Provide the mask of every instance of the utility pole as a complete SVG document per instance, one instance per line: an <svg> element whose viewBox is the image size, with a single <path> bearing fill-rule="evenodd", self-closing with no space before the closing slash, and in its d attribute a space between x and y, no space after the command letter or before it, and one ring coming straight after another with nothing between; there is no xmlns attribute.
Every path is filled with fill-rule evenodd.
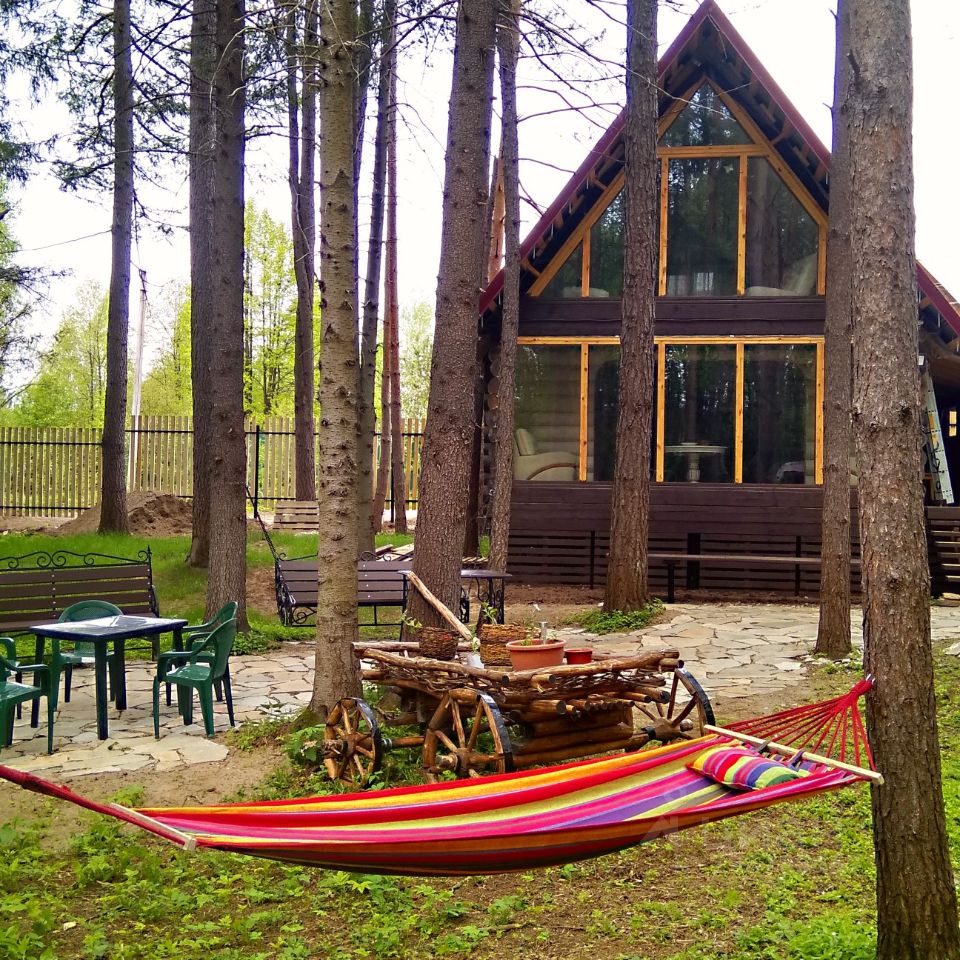
<svg viewBox="0 0 960 960"><path fill-rule="evenodd" d="M140 307L134 359L134 378L131 408L131 441L129 447L128 476L128 489L132 487L137 462L139 443L139 424L143 371L143 362L145 331L145 322L147 306L147 288L146 273L144 269L138 268L141 288L140 297Z"/></svg>

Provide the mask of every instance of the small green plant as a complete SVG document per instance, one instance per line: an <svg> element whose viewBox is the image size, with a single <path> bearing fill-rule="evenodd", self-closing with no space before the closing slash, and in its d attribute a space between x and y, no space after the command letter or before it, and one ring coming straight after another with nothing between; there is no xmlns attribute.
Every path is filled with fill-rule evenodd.
<svg viewBox="0 0 960 960"><path fill-rule="evenodd" d="M649 625L664 613L663 603L657 598L651 600L641 609L627 612L615 610L606 610L601 607L582 616L579 620L580 624L589 632L602 635L617 632L627 633L641 629Z"/></svg>

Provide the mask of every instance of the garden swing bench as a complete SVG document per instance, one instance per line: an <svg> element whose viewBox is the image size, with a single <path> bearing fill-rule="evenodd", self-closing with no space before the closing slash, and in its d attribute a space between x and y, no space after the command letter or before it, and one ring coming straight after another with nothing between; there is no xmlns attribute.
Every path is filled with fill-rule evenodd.
<svg viewBox="0 0 960 960"><path fill-rule="evenodd" d="M869 677L838 698L720 727L706 727L707 735L694 740L680 740L653 750L481 778L344 795L196 807L131 809L115 804L98 803L32 775L0 766L0 776L25 788L130 822L189 850L200 847L352 872L427 876L495 874L568 863L620 850L676 831L863 782L883 782L874 768L857 700L873 685Z"/></svg>

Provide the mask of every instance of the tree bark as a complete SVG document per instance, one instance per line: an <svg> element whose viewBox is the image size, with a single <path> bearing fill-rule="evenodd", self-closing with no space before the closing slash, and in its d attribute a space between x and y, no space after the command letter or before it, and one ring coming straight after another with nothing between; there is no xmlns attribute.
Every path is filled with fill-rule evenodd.
<svg viewBox="0 0 960 960"><path fill-rule="evenodd" d="M295 8L289 11L287 25L287 81L289 160L288 178L291 192L291 221L297 299L294 344L295 496L300 501L316 500L315 428L314 421L314 299L315 271L314 160L316 145L316 80L315 71L317 11L315 2L308 2L304 15L303 48L298 51ZM297 79L298 61L301 69L301 89L298 97Z"/></svg>
<svg viewBox="0 0 960 960"><path fill-rule="evenodd" d="M503 3L497 31L501 96L501 157L499 169L503 195L504 265L504 282L501 312L501 337L497 375L499 381L498 402L496 410L490 553L490 568L498 570L507 570L513 473L514 389L519 315L520 253L520 218L516 84L516 70L519 47L519 0L510 0L510 4ZM490 269L494 266L491 255Z"/></svg>
<svg viewBox="0 0 960 960"><path fill-rule="evenodd" d="M206 614L210 615L229 601L239 601L238 628L246 631L246 446L243 401L244 308L244 151L245 145L244 0L217 0L215 41L217 54L212 103L215 116L215 156L213 172L212 271L205 280L214 290L211 331L212 342L210 408L206 413L211 423L210 449L211 493L209 506L210 548Z"/></svg>
<svg viewBox="0 0 960 960"><path fill-rule="evenodd" d="M316 621L316 665L310 711L322 718L340 698L361 696L360 675L352 644L358 639L357 596L358 521L357 512L358 407L359 389L356 312L357 304L354 154L354 83L351 51L356 29L355 9L351 0L330 0L322 6L319 57L321 137L320 154L321 194L321 238L320 243L322 342L319 385L321 420L319 455L319 525L324 534L320 539L318 554L318 599Z"/></svg>
<svg viewBox="0 0 960 960"><path fill-rule="evenodd" d="M191 291L190 296L191 374L193 413L193 468L192 535L188 563L193 566L206 567L209 561L210 532L209 528L211 453L211 432L210 409L211 400L212 316L215 299L214 287L210 280L212 273L212 249L214 137L213 78L217 63L216 40L216 0L194 0L192 16L190 66L191 70L189 134L189 180Z"/></svg>
<svg viewBox="0 0 960 960"><path fill-rule="evenodd" d="M391 441L390 452L391 500L393 504L395 532L407 534L406 493L404 466L404 446L401 422L401 408L399 350L398 246L397 227L397 99L396 57L392 57L390 66L389 85L389 104L387 132L387 209L386 273L388 280L388 292L385 315L385 358L389 352L389 365L384 364L384 375L389 375L389 411L382 411L385 422L389 412Z"/></svg>
<svg viewBox="0 0 960 960"><path fill-rule="evenodd" d="M385 487L381 498L379 513L373 507L373 470L376 428L375 393L377 336L383 244L384 201L386 170L386 131L390 100L389 79L395 54L395 28L396 0L385 0L380 45L376 130L374 141L374 159L371 200L371 213L361 332L360 373L360 462L358 499L359 551L374 549L374 534L381 530ZM381 416L385 407L381 403Z"/></svg>
<svg viewBox="0 0 960 960"><path fill-rule="evenodd" d="M854 384L853 419L860 478L860 514L863 566L865 665L877 682L868 696L867 725L874 759L886 782L872 788L877 886L878 960L943 960L960 957L960 941L954 884L946 835L933 681L929 610L929 584L922 481L914 218L912 147L912 75L910 15L907 0L850 0L850 64L852 72L849 118L852 223Z"/></svg>
<svg viewBox="0 0 960 960"><path fill-rule="evenodd" d="M98 532L129 532L126 496L125 429L127 404L130 265L134 188L134 172L133 85L130 0L115 0L113 17L114 172L111 266L107 334L107 368L102 439L101 510Z"/></svg>
<svg viewBox="0 0 960 960"><path fill-rule="evenodd" d="M657 251L657 57L655 0L628 0L628 41L627 106L625 133L625 223L621 342L621 364L616 459L613 489L610 553L604 602L606 609L627 611L641 608L648 601L647 572L647 550L650 492L650 458L654 357L654 316Z"/></svg>
<svg viewBox="0 0 960 960"><path fill-rule="evenodd" d="M820 613L815 654L839 660L851 652L850 597L851 546L850 541L850 458L852 450L852 428L850 416L852 379L851 336L851 287L849 143L847 125L850 78L849 39L849 13L846 0L838 0L833 119L833 144L830 168L830 211L827 264L826 315L824 345L823 503L821 549Z"/></svg>
<svg viewBox="0 0 960 960"><path fill-rule="evenodd" d="M496 12L497 5L483 0L463 0L459 3L446 151L443 218L430 394L423 449L414 570L431 591L452 609L456 609L466 520L465 490L468 486L474 425L472 400L476 375L476 351L480 271L484 260L487 227L486 210ZM432 608L417 595L410 604L410 615L426 625L440 622Z"/></svg>

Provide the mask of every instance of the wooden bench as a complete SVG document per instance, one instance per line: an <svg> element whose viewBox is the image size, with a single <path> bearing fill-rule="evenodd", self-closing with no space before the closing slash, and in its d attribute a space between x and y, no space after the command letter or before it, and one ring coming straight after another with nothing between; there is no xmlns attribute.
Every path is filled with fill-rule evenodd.
<svg viewBox="0 0 960 960"><path fill-rule="evenodd" d="M318 597L318 566L316 558L287 559L276 560L275 572L278 612L281 622L287 626L304 626L315 615ZM402 572L412 570L412 559L396 561L378 560L359 560L357 564L358 588L358 606L373 609L373 623L361 625L371 627L400 626L401 621L385 622L378 620L379 607L405 607L407 594L406 581Z"/></svg>
<svg viewBox="0 0 960 960"><path fill-rule="evenodd" d="M318 505L316 501L291 501L277 504L271 526L274 531L316 533L318 529Z"/></svg>
<svg viewBox="0 0 960 960"><path fill-rule="evenodd" d="M95 599L110 601L128 615L160 616L153 583L151 554L148 547L135 558L124 558L92 553L78 554L70 551L38 552L20 556L0 557L0 634L24 634L34 625L57 620L61 613L76 602ZM152 638L151 649L156 657L159 638Z"/></svg>
<svg viewBox="0 0 960 960"><path fill-rule="evenodd" d="M793 568L794 574L795 596L801 595L801 569L820 569L821 557L817 555L791 556L787 555L739 554L725 554L659 551L648 553L648 565L660 564L667 567L667 602L675 602L675 580L676 566L680 563L704 565L715 564L734 567L771 568ZM857 568L860 563L859 558L853 558L850 565Z"/></svg>
<svg viewBox="0 0 960 960"><path fill-rule="evenodd" d="M360 624L361 628L400 627L403 619L386 622L379 619L378 612L381 607L405 608L407 597L407 582L404 573L413 569L413 558L399 560L362 559L357 561L358 590L358 607L373 609L373 623ZM318 596L318 560L312 558L278 559L275 564L275 582L279 619L284 626L305 626L315 616ZM461 587L461 618L465 623L469 618L469 598Z"/></svg>

